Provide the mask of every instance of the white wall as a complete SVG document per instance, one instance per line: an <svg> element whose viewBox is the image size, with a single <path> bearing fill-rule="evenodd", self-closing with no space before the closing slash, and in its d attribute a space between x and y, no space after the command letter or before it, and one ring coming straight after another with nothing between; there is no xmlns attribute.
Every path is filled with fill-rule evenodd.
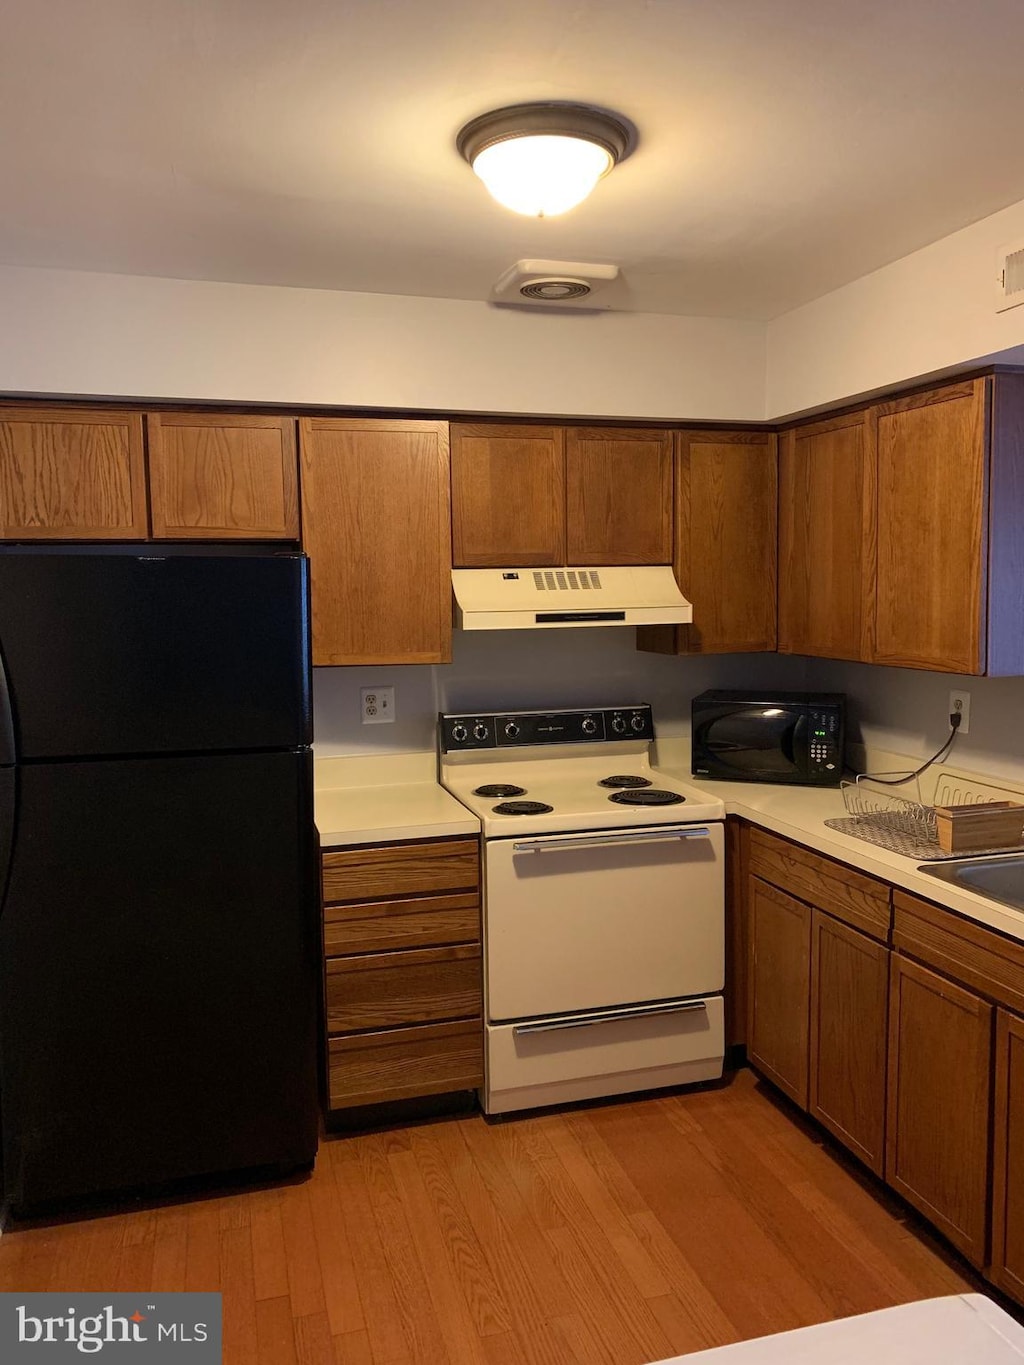
<svg viewBox="0 0 1024 1365"><path fill-rule="evenodd" d="M633 628L591 628L502 632L455 632L452 665L428 666L319 668L314 671L314 732L318 758L344 754L417 752L434 748L437 713L443 710L551 709L646 702L653 706L658 732L668 736L689 735L689 698L708 687L744 685L800 689L807 661L774 655L738 655L704 659L677 658L637 652ZM360 687L390 685L396 688L396 721L389 725L362 725L359 713Z"/></svg>
<svg viewBox="0 0 1024 1365"><path fill-rule="evenodd" d="M997 251L1012 243L1024 244L1024 200L838 290L775 319L767 327L766 416L772 420L953 368L994 358L1010 363L1024 363L1024 307L995 313Z"/></svg>
<svg viewBox="0 0 1024 1365"><path fill-rule="evenodd" d="M763 323L628 313L539 313L525 309L500 309L476 302L0 267L0 393L132 397L351 406L660 419L761 420L764 411L765 331Z"/></svg>

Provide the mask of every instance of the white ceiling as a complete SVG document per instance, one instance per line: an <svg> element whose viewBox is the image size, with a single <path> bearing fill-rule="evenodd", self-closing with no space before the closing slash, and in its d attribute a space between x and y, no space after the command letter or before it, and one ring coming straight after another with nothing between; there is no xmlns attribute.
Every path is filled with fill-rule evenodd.
<svg viewBox="0 0 1024 1365"><path fill-rule="evenodd" d="M522 256L617 263L625 273L629 307L652 312L767 318L813 298L1024 197L1023 5L1020 0L517 0L51 0L0 0L0 263L477 299ZM538 98L577 99L617 109L638 125L641 145L574 213L542 222L520 218L495 204L453 148L458 127L485 109Z"/></svg>

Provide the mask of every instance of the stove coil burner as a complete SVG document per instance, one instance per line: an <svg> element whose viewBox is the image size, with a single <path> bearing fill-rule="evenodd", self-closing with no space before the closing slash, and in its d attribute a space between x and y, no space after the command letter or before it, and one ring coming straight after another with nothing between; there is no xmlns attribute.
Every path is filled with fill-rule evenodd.
<svg viewBox="0 0 1024 1365"><path fill-rule="evenodd" d="M488 798L499 799L517 797L525 794L526 789L516 785L496 783L481 786L473 790L472 795Z"/></svg>
<svg viewBox="0 0 1024 1365"><path fill-rule="evenodd" d="M600 787L622 789L636 789L652 787L652 783L648 779L635 775L612 775L599 781Z"/></svg>
<svg viewBox="0 0 1024 1365"><path fill-rule="evenodd" d="M537 815L549 813L553 810L551 806L539 801L523 801L514 800L503 802L493 808L493 813L505 815Z"/></svg>
<svg viewBox="0 0 1024 1365"><path fill-rule="evenodd" d="M610 801L620 804L634 806L665 806L683 803L686 798L678 793L665 790L651 788L646 790L633 790L619 791L608 797Z"/></svg>

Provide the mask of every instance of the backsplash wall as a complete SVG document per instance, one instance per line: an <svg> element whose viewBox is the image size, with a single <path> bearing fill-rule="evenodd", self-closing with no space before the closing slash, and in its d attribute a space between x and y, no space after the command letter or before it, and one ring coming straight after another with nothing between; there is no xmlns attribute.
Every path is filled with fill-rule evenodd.
<svg viewBox="0 0 1024 1365"><path fill-rule="evenodd" d="M871 746L924 759L934 753L948 735L949 690L968 690L971 698L970 735L959 735L946 762L955 767L1024 784L1024 678L980 678L872 665L806 659L806 687L847 693L850 736Z"/></svg>
<svg viewBox="0 0 1024 1365"><path fill-rule="evenodd" d="M636 651L634 629L622 627L496 632L455 632L451 665L318 668L314 670L315 749L318 757L374 753L408 753L434 749L437 712L445 710L492 710L611 705L645 702L653 705L657 730L667 736L688 736L690 697L709 687L755 686L803 689L809 661L770 654L727 655L704 658L677 658ZM360 718L360 688L391 685L396 689L395 722L385 725L362 725Z"/></svg>

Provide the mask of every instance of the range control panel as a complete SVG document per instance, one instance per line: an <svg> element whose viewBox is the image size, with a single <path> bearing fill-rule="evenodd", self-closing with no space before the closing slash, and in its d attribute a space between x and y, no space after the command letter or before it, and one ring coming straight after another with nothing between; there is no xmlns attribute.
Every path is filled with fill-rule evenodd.
<svg viewBox="0 0 1024 1365"><path fill-rule="evenodd" d="M626 739L649 740L654 738L652 708L644 703L614 708L599 708L565 711L520 711L491 715L472 713L439 715L440 744L442 752L451 752L557 744L614 742Z"/></svg>

